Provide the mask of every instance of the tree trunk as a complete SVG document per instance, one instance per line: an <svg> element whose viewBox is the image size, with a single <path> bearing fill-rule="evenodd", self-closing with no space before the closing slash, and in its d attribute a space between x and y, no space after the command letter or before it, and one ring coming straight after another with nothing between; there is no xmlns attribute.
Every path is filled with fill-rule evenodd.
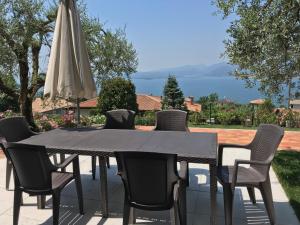
<svg viewBox="0 0 300 225"><path fill-rule="evenodd" d="M28 63L27 52L25 52L25 54L19 59L20 77L20 90L19 101L21 113L26 119L29 124L33 129L33 130L37 130L38 129L35 123L34 122L32 110L32 99L29 95L28 91L29 69Z"/></svg>
<svg viewBox="0 0 300 225"><path fill-rule="evenodd" d="M32 99L28 97L24 97L26 98L20 98L20 109L22 114L26 119L27 121L34 131L37 131L38 129L34 121L32 109Z"/></svg>

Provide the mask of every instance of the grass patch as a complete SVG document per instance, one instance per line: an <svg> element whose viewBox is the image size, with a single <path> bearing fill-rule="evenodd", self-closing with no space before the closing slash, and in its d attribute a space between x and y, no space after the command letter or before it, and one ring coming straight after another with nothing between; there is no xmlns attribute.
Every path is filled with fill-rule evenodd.
<svg viewBox="0 0 300 225"><path fill-rule="evenodd" d="M290 151L278 151L274 159L272 164L273 168L289 199L290 203L294 210L294 211L300 221L300 152Z"/></svg>

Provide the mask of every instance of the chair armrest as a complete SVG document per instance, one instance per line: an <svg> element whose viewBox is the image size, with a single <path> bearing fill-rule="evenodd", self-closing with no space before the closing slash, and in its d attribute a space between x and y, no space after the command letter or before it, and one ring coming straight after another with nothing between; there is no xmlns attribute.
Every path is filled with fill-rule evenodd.
<svg viewBox="0 0 300 225"><path fill-rule="evenodd" d="M67 158L60 164L56 165L57 168L61 169L66 167L67 166L76 159L78 158L78 155L77 154L73 154L71 155Z"/></svg>
<svg viewBox="0 0 300 225"><path fill-rule="evenodd" d="M185 161L181 161L180 164L180 168L179 175L180 179L185 181L187 180L188 168L188 163Z"/></svg>
<svg viewBox="0 0 300 225"><path fill-rule="evenodd" d="M37 132L33 132L35 131L30 130L30 132L32 136L40 134Z"/></svg>
<svg viewBox="0 0 300 225"><path fill-rule="evenodd" d="M226 148L241 148L251 150L250 148L250 144L244 145L225 143L220 143L218 149L218 166L221 166L222 165L223 157L223 149Z"/></svg>
<svg viewBox="0 0 300 225"><path fill-rule="evenodd" d="M242 164L246 165L246 164L250 165L254 165L269 166L271 162L268 160L264 161L248 160L235 160L234 168L233 169L232 183L232 187L233 191L236 185L238 172L239 165Z"/></svg>

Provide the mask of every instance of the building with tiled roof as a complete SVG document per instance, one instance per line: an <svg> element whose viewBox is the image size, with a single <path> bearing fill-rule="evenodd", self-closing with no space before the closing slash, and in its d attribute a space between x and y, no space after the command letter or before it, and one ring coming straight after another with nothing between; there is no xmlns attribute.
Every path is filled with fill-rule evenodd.
<svg viewBox="0 0 300 225"><path fill-rule="evenodd" d="M70 109L75 110L75 106L74 103L69 102L65 100L59 100L53 102L49 100L43 100L40 98L36 98L32 105L34 114L35 113L60 114L62 114L65 109ZM140 112L151 111L157 111L162 109L162 96L155 96L144 94L137 94L137 100L138 108ZM98 98L92 98L94 99L87 100L80 103L81 115L89 115L90 110L96 108L98 103ZM194 97L186 97L185 100L185 105L189 111L197 112L201 112L201 105L194 102Z"/></svg>
<svg viewBox="0 0 300 225"><path fill-rule="evenodd" d="M265 99L253 99L255 100L251 100L250 103L250 104L257 105L262 105L265 101Z"/></svg>
<svg viewBox="0 0 300 225"><path fill-rule="evenodd" d="M194 101L194 97L192 96L185 98L185 104L188 110L194 112L201 112L202 108L201 109L201 104L195 103Z"/></svg>
<svg viewBox="0 0 300 225"><path fill-rule="evenodd" d="M161 101L162 100L160 96L155 96L142 94L138 94L137 97L137 102L139 111L156 111L161 110L162 106Z"/></svg>
<svg viewBox="0 0 300 225"><path fill-rule="evenodd" d="M53 101L49 99L48 99L37 98L33 101L32 106L33 113L47 113L58 114L62 114L65 109L67 109L74 108L75 104L71 102L69 102L63 99L61 99Z"/></svg>
<svg viewBox="0 0 300 225"><path fill-rule="evenodd" d="M294 111L300 112L300 99L294 99L290 101L290 108Z"/></svg>
<svg viewBox="0 0 300 225"><path fill-rule="evenodd" d="M92 98L94 99L87 100L83 102L80 103L80 108L86 108L84 109L95 108L97 106L98 102L98 98Z"/></svg>

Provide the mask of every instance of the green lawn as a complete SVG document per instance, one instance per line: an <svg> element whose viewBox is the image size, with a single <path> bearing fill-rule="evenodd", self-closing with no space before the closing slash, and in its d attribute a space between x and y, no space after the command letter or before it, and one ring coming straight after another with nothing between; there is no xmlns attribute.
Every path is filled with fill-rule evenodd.
<svg viewBox="0 0 300 225"><path fill-rule="evenodd" d="M229 129L245 129L254 130L258 128L253 126L248 127L240 125L228 125L214 124L210 124L212 125L208 124L199 125L197 124L189 123L189 127L193 127L206 128L212 128ZM286 131L300 131L300 128L285 128Z"/></svg>
<svg viewBox="0 0 300 225"><path fill-rule="evenodd" d="M300 220L300 152L290 151L279 151L276 155L272 164L273 168L276 173L278 178L284 189L290 201L290 203L294 210L299 220Z"/></svg>

